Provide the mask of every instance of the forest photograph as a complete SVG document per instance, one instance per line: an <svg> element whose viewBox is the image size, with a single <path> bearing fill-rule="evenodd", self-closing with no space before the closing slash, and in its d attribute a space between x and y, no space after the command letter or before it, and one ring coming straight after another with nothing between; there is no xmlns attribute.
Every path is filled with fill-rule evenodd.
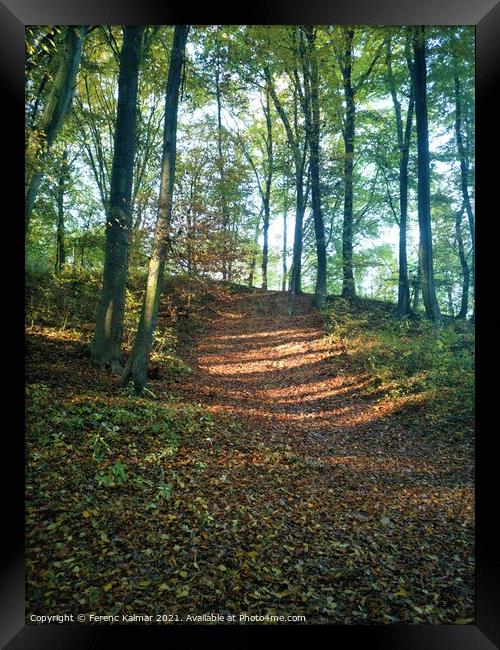
<svg viewBox="0 0 500 650"><path fill-rule="evenodd" d="M30 25L25 28L25 503L26 624L145 625L465 625L475 623L474 433L475 379L475 28L467 25L112 25Z"/></svg>

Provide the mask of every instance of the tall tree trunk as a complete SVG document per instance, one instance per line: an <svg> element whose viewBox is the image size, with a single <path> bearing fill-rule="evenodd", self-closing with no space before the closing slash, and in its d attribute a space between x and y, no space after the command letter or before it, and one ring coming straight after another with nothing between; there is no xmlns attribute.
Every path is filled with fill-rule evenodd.
<svg viewBox="0 0 500 650"><path fill-rule="evenodd" d="M345 123L343 131L344 147L344 212L342 237L343 273L342 297L349 299L354 299L356 295L352 261L353 255L353 167L355 132L355 95L352 83L352 46L354 34L354 30L350 28L344 28L343 32L345 41L344 45L342 71L345 106Z"/></svg>
<svg viewBox="0 0 500 650"><path fill-rule="evenodd" d="M319 89L319 83L315 44L316 35L313 26L305 26L304 30L307 41L307 49L303 48L304 106L305 119L309 142L310 158L311 199L315 236L317 259L317 267L315 291L313 302L314 306L319 309L324 308L326 304L326 245L324 223L321 200L320 169L320 114L318 93Z"/></svg>
<svg viewBox="0 0 500 650"><path fill-rule="evenodd" d="M55 270L58 274L62 272L66 261L65 242L64 204L64 199L67 186L69 172L68 165L68 151L65 149L62 156L61 165L58 183L57 206L58 213L57 230L56 259Z"/></svg>
<svg viewBox="0 0 500 650"><path fill-rule="evenodd" d="M390 39L387 43L387 69L389 85L393 103L396 120L396 125L399 154L399 191L400 207L399 230L399 266L398 289L398 301L395 313L397 317L402 318L409 314L411 310L410 297L410 291L408 275L407 248L408 193L408 171L409 153L412 129L414 105L414 94L413 83L410 82L410 95L404 131L403 130L403 122L400 103L397 96L396 84L392 69L392 52Z"/></svg>
<svg viewBox="0 0 500 650"><path fill-rule="evenodd" d="M425 26L415 27L413 41L414 61L413 70L414 76L418 161L418 213L420 237L420 259L422 294L427 317L436 322L440 322L441 318L435 290L434 274L430 202L430 173L428 127L427 103L425 37Z"/></svg>
<svg viewBox="0 0 500 650"><path fill-rule="evenodd" d="M94 334L90 348L92 364L102 366L108 364L114 372L122 369L122 357L121 348L125 303L129 243L132 227L131 201L136 137L138 73L141 51L141 42L144 26L125 26L123 32L123 44L120 56L120 65L116 122L114 137L114 149L111 179L110 197L106 212L106 236L103 281Z"/></svg>
<svg viewBox="0 0 500 650"><path fill-rule="evenodd" d="M254 277L256 265L257 249L260 230L260 213L257 222L255 228L252 253L250 263L248 282L249 287L252 288L254 283Z"/></svg>
<svg viewBox="0 0 500 650"><path fill-rule="evenodd" d="M290 312L292 309L294 296L301 293L301 263L303 244L303 223L305 208L303 181L303 169L298 168L295 174L296 196L296 215L294 231L293 253L292 258L292 265L290 275Z"/></svg>
<svg viewBox="0 0 500 650"><path fill-rule="evenodd" d="M473 293L475 285L475 232L474 217L469 192L469 177L468 158L463 141L462 130L462 114L461 95L460 80L455 65L454 80L455 102L455 131L458 155L461 173L461 185L463 200L468 219L472 248L471 272ZM473 317L473 321L475 316L475 306L474 304ZM465 285L465 275L464 277L464 287Z"/></svg>
<svg viewBox="0 0 500 650"><path fill-rule="evenodd" d="M354 36L354 30L346 27L344 31L345 44L342 71L345 105L345 123L343 131L344 143L344 220L342 228L342 297L350 300L356 297L356 290L352 265L353 241L353 179L352 175L354 164L354 143L356 123L356 105L354 99L354 89L352 83L352 43Z"/></svg>
<svg viewBox="0 0 500 650"><path fill-rule="evenodd" d="M217 118L217 133L218 159L220 190L220 197L222 216L223 244L222 267L222 280L228 280L228 244L227 240L228 236L229 216L226 196L225 177L225 169L223 153L223 133L221 113L222 108L221 99L220 80L221 68L219 44L217 41L217 58L215 74L216 88Z"/></svg>
<svg viewBox="0 0 500 650"><path fill-rule="evenodd" d="M147 371L153 336L158 318L159 302L163 283L164 269L169 240L175 175L177 119L181 71L183 66L188 29L188 25L175 25L165 101L165 115L159 202L158 212L151 256L149 263L147 283L139 324L132 351L123 375L124 386L131 380L137 393L141 393L147 382Z"/></svg>
<svg viewBox="0 0 500 650"><path fill-rule="evenodd" d="M303 221L305 209L304 182L305 154L308 147L306 135L303 153L299 144L298 133L294 133L287 115L273 85L269 70L266 68L265 73L270 93L277 111L283 123L287 136L287 140L292 151L294 163L294 172L296 195L296 216L295 220L292 265L290 272L289 293L289 312L292 313L294 296L301 293L301 262L303 243Z"/></svg>
<svg viewBox="0 0 500 650"><path fill-rule="evenodd" d="M266 136L265 140L267 159L267 171L265 179L265 186L263 200L263 216L264 220L263 227L263 245L262 268L262 289L268 289L268 250L269 246L268 241L268 234L270 222L270 202L271 188L273 173L273 142L272 123L270 109L269 87L267 85L266 90L266 103L264 111L266 122Z"/></svg>
<svg viewBox="0 0 500 650"><path fill-rule="evenodd" d="M287 180L285 180L284 195L283 223L283 241L282 264L282 271L283 275L282 280L282 291L285 292L287 288L287 277L288 273L287 266L287 224L288 202L288 185Z"/></svg>
<svg viewBox="0 0 500 650"><path fill-rule="evenodd" d="M463 215L463 207L462 210L458 211L455 216L455 228L457 244L462 273L462 287L461 306L456 318L465 320L467 316L469 299L470 272L464 247L461 224Z"/></svg>
<svg viewBox="0 0 500 650"><path fill-rule="evenodd" d="M39 123L36 128L28 136L26 146L25 171L25 230L28 231L30 218L44 172L43 168L46 157L55 139L64 117L70 109L76 77L80 62L82 50L83 40L88 28L84 26L67 26L60 63L54 80L52 89Z"/></svg>
<svg viewBox="0 0 500 650"><path fill-rule="evenodd" d="M262 260L262 289L268 290L268 277L267 273L268 269L268 252L269 246L268 239L268 235L270 219L270 199L267 193L266 194L263 205L263 215L264 219L263 226L263 237Z"/></svg>

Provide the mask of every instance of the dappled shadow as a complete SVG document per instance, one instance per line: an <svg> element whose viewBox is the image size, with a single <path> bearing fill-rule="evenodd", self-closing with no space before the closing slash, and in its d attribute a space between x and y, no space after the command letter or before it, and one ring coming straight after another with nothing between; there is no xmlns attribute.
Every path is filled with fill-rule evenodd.
<svg viewBox="0 0 500 650"><path fill-rule="evenodd" d="M427 607L430 593L437 607L450 611L446 621L465 615L473 599L473 455L465 444L447 447L449 439L429 437L421 417L431 395L383 399L370 377L354 363L347 363L343 351L325 337L320 314L312 311L310 295L296 298L297 315L288 315L286 294L260 292L224 302L196 346L186 346L182 353L193 371L181 384L155 379L148 385L159 402L166 396L201 404L215 416L210 430L188 428L180 436L180 448L153 471L148 462L146 475L154 492L159 481L168 482L172 497L138 506L139 483L132 481L116 489L99 506L105 510L84 510L79 497L64 507L79 521L91 514L92 522L74 544L96 562L92 575L99 574L103 585L112 583L126 556L136 574L127 579L126 593L135 612L150 581L156 602L185 606L190 611L221 611L231 602L236 612L252 606L257 611L314 611L317 620L344 623L354 595L371 621L387 623L379 607L385 602L394 620L413 622L413 607ZM98 389L100 398L91 397L96 409L120 386L114 375L93 369L83 358L87 344L49 329L33 333L38 342L27 352L30 380L57 386L55 396L79 383L74 400L82 389ZM132 457L126 432L114 441L134 477L155 435L134 437ZM63 493L51 497L64 502L67 484L73 484L73 465L64 463ZM46 568L48 553L32 553L38 569ZM31 586L33 600L44 601L43 589ZM113 546L114 553L102 555L101 543ZM435 622L432 608L419 621ZM52 522L53 512L46 509L42 517ZM161 591L172 584L180 591Z"/></svg>

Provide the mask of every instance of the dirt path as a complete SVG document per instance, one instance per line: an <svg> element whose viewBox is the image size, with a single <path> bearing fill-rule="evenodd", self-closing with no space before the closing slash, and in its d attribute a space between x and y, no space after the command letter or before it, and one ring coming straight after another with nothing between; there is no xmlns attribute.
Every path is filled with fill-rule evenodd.
<svg viewBox="0 0 500 650"><path fill-rule="evenodd" d="M472 615L472 522L473 510L472 459L427 438L418 421L398 412L394 404L365 398L360 392L366 376L341 372L335 358L342 353L326 341L319 315L311 309L309 295L297 298L297 315L287 315L285 294L256 292L225 303L192 354L198 365L188 384L179 389L186 399L207 403L211 412L230 415L240 421L240 429L214 433L213 439L186 441L179 456L179 467L203 460L195 492L204 499L213 525L209 536L199 551L207 562L229 571L221 591L199 599L206 607L306 615L311 622L449 622Z"/></svg>

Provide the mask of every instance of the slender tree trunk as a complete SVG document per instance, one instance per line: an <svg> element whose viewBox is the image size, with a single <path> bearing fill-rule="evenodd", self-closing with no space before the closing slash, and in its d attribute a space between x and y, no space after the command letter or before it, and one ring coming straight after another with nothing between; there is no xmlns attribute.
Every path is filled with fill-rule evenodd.
<svg viewBox="0 0 500 650"><path fill-rule="evenodd" d="M434 276L430 200L430 173L428 127L426 73L425 36L425 27L415 27L413 44L414 56L414 67L415 107L417 132L418 168L418 213L420 236L420 259L422 294L427 317L436 322L440 322L441 318L435 290Z"/></svg>
<svg viewBox="0 0 500 650"><path fill-rule="evenodd" d="M301 293L301 263L303 244L303 221L305 210L303 179L303 169L296 170L296 215L294 231L293 253L292 258L292 264L290 276L290 311L292 308L294 296Z"/></svg>
<svg viewBox="0 0 500 650"><path fill-rule="evenodd" d="M263 201L263 215L264 219L263 230L263 245L262 268L262 289L268 289L268 250L269 246L268 241L268 234L270 222L270 199L273 174L273 142L272 123L270 109L269 87L267 85L266 90L266 105L264 109L266 124L266 143L267 165L267 171L265 181L265 187Z"/></svg>
<svg viewBox="0 0 500 650"><path fill-rule="evenodd" d="M455 228L457 244L462 273L462 287L461 306L456 318L465 320L467 316L469 299L470 272L464 247L461 224L463 213L463 209L456 213L455 218Z"/></svg>
<svg viewBox="0 0 500 650"><path fill-rule="evenodd" d="M356 296L353 268L353 166L355 135L355 95L352 83L352 46L354 34L354 30L350 28L344 28L345 47L343 54L342 70L345 105L345 122L343 133L345 154L344 159L344 213L342 239L343 269L343 276L342 297L353 300Z"/></svg>
<svg viewBox="0 0 500 650"><path fill-rule="evenodd" d="M225 169L223 153L223 133L221 113L222 108L221 101L220 78L221 67L219 47L217 44L218 49L217 54L217 61L215 74L216 86L217 120L217 133L218 159L220 190L220 196L222 216L223 244L222 267L222 280L228 280L228 236L229 216L226 196L225 177Z"/></svg>
<svg viewBox="0 0 500 650"><path fill-rule="evenodd" d="M122 369L122 357L121 348L125 303L129 240L132 228L131 201L136 133L138 73L143 26L125 26L123 32L123 44L120 57L117 112L114 139L114 153L111 180L110 196L106 217L106 236L103 281L94 334L90 348L92 364L102 366L108 364L114 372Z"/></svg>
<svg viewBox="0 0 500 650"><path fill-rule="evenodd" d="M268 278L267 274L268 268L268 248L269 250L268 236L270 217L270 213L269 196L266 194L263 205L263 214L264 218L263 227L263 237L262 260L262 289L268 290Z"/></svg>
<svg viewBox="0 0 500 650"><path fill-rule="evenodd" d="M266 78L271 96L277 111L283 123L287 135L287 139L293 154L295 178L296 200L296 216L295 220L292 264L290 272L289 293L289 312L292 313L294 296L301 293L301 262L303 243L303 221L305 209L304 182L305 157L301 151L297 131L294 133L287 115L273 85L269 70L265 69ZM306 135L304 146L304 154L308 146Z"/></svg>
<svg viewBox="0 0 500 650"><path fill-rule="evenodd" d="M408 276L407 247L408 188L408 166L414 107L414 94L413 85L410 81L410 95L405 127L403 132L403 122L400 103L397 96L396 84L392 69L392 52L390 39L387 43L387 67L388 79L395 112L398 147L399 151L399 189L400 207L399 230L399 266L398 289L398 302L396 310L396 316L402 318L409 314L411 310L409 281Z"/></svg>
<svg viewBox="0 0 500 650"><path fill-rule="evenodd" d="M316 57L315 44L316 35L313 26L305 26L304 30L307 41L307 48L302 48L302 53L304 85L304 111L310 151L310 169L312 210L315 233L317 260L316 284L313 302L314 306L319 309L324 308L326 304L326 245L324 223L321 200L320 169L320 114L318 94L319 88L318 70Z"/></svg>
<svg viewBox="0 0 500 650"><path fill-rule="evenodd" d="M253 244L253 248L251 258L249 271L248 282L249 287L252 288L254 284L254 277L256 265L257 249L260 230L260 213L255 228Z"/></svg>
<svg viewBox="0 0 500 650"><path fill-rule="evenodd" d="M170 232L173 194L175 175L177 119L181 71L183 66L188 29L188 25L175 25L170 61L165 104L165 116L159 203L155 232L148 272L147 284L139 324L132 351L123 375L123 385L132 380L136 392L140 394L147 383L147 371L153 336L157 323L160 297L162 289L164 270Z"/></svg>
<svg viewBox="0 0 500 650"><path fill-rule="evenodd" d="M285 179L284 196L283 225L283 242L282 265L282 270L283 274L282 281L282 291L285 292L287 288L287 277L288 273L287 266L287 223L288 201L288 185Z"/></svg>
<svg viewBox="0 0 500 650"><path fill-rule="evenodd" d="M58 183L57 206L58 211L57 232L56 259L55 270L58 274L62 272L66 261L65 243L64 200L68 179L69 170L68 169L68 152L65 148L62 157L60 173Z"/></svg>
<svg viewBox="0 0 500 650"><path fill-rule="evenodd" d="M460 80L455 67L454 80L455 102L455 131L459 161L461 173L461 185L463 200L468 219L470 233L472 246L472 252L471 269L473 294L474 296L475 278L475 232L474 217L469 192L469 179L468 158L463 141L462 130L462 116L461 95ZM472 321L475 317L475 303L474 306L473 316ZM464 287L465 285L465 275L464 277Z"/></svg>
<svg viewBox="0 0 500 650"><path fill-rule="evenodd" d="M56 74L51 92L37 128L28 135L26 147L25 170L25 230L28 231L30 218L44 172L43 168L46 157L55 139L64 117L70 109L76 77L81 57L83 40L87 30L87 26L67 26L60 63Z"/></svg>

